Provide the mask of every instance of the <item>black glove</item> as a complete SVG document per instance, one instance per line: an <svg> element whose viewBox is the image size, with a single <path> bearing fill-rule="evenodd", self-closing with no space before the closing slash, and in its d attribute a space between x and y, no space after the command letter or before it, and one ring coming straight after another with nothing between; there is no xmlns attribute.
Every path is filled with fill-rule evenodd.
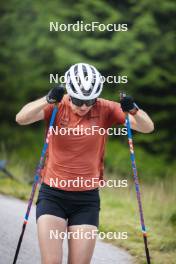
<svg viewBox="0 0 176 264"><path fill-rule="evenodd" d="M133 112L134 110L138 110L138 108L134 101L134 99L130 96L125 96L123 97L122 97L120 101L121 107L123 111L124 112L128 112L132 111Z"/></svg>
<svg viewBox="0 0 176 264"><path fill-rule="evenodd" d="M47 102L50 104L52 104L57 102L61 102L62 99L64 95L65 90L63 86L61 85L57 86L59 87L55 87L50 90L46 97Z"/></svg>

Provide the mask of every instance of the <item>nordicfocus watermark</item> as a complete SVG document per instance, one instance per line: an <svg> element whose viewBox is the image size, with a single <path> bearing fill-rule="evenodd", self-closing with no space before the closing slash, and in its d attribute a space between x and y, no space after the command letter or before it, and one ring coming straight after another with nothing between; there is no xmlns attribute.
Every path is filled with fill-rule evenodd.
<svg viewBox="0 0 176 264"><path fill-rule="evenodd" d="M106 135L110 136L114 135L119 136L126 136L127 134L127 129L126 127L120 128L105 128L97 126L97 125L89 127L85 127L82 125L78 125L75 127L57 127L59 126L52 127L54 126L49 127L49 136L54 135L59 135L63 136L68 135L81 136L79 135L93 136L98 134L102 136Z"/></svg>
<svg viewBox="0 0 176 264"><path fill-rule="evenodd" d="M101 78L101 82L104 83L114 84L112 83L119 84L124 84L128 83L128 77L126 75L122 76L118 75L120 76L112 76L114 75L104 76L102 74ZM59 83L64 84L66 83L65 76L60 76L60 78L58 73L52 74L54 73L50 73L49 78L49 82L50 84L55 83ZM77 78L77 76L74 77ZM86 76L85 79L86 81Z"/></svg>
<svg viewBox="0 0 176 264"><path fill-rule="evenodd" d="M97 21L96 21L89 23L84 23L84 21L76 21L76 23L72 24L68 24L50 21L49 26L49 31L51 32L55 31L56 32L60 31L63 32L68 31L68 32L72 31L76 32L81 31L91 32L98 31L102 32L106 31L113 32L124 32L128 31L128 24L114 24L108 23L110 24L104 24Z"/></svg>
<svg viewBox="0 0 176 264"><path fill-rule="evenodd" d="M120 240L120 239L124 240L128 239L128 233L126 232L98 232L98 230L97 229L89 231L84 231L86 230L81 228L73 232L70 231L66 232L59 232L59 230L55 229L57 230L50 229L49 232L49 239L76 239L89 239L87 240L93 239L97 239L102 240L106 239L111 240Z"/></svg>
<svg viewBox="0 0 176 264"><path fill-rule="evenodd" d="M102 179L101 181L98 177L87 179L82 178L84 177L76 177L76 179L71 179L63 180L65 179L60 180L57 178L50 178L49 181L49 185L50 187L63 188L95 188L99 187L101 188L105 187L112 188L124 188L128 187L128 183L127 179L118 180L112 179L106 180L106 181Z"/></svg>

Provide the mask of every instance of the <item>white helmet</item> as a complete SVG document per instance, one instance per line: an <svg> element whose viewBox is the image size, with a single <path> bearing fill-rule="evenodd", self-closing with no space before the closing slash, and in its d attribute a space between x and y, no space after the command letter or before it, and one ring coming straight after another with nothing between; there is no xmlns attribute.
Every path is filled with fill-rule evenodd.
<svg viewBox="0 0 176 264"><path fill-rule="evenodd" d="M98 97L102 91L103 86L102 77L101 75L94 66L84 63L79 63L70 67L70 68L65 74L65 80L67 93L71 96L82 100L90 100Z"/></svg>

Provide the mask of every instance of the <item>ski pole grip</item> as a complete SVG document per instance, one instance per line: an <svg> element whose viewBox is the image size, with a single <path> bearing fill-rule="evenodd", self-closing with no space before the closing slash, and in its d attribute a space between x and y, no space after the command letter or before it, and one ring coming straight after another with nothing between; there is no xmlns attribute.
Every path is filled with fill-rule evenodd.
<svg viewBox="0 0 176 264"><path fill-rule="evenodd" d="M120 100L121 100L128 95L126 93L125 91L120 91L119 97L120 95ZM128 112L124 112L126 116L127 118L128 116Z"/></svg>
<svg viewBox="0 0 176 264"><path fill-rule="evenodd" d="M124 98L125 96L126 98L126 92L122 91L120 91L120 100Z"/></svg>

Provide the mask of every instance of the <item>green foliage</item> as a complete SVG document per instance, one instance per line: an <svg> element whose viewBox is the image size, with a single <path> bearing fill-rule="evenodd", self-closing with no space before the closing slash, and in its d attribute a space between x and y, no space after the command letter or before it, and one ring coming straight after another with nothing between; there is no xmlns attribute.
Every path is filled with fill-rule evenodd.
<svg viewBox="0 0 176 264"><path fill-rule="evenodd" d="M174 160L176 138L175 134L176 124L174 119L176 112L176 96L175 88L176 78L174 72L175 38L174 33L176 4L171 0L166 1L162 0L149 0L135 1L131 0L121 1L80 0L76 1L62 1L52 2L9 0L1 4L0 11L1 15L0 24L1 32L0 47L0 77L1 97L0 101L1 141L12 152L18 150L20 159L34 160L34 151L37 159L43 138L41 130L41 124L19 128L15 123L15 115L23 105L30 101L43 96L52 85L49 84L49 73L57 73L62 76L71 64L83 61L94 64L105 76L112 75L128 75L128 84L111 85L106 83L104 88L103 97L118 101L118 89L124 89L135 97L136 103L150 114L155 123L155 132L149 135L137 133L135 137L135 142L142 147L139 157L144 157L146 152L154 155L141 161L141 166L147 166L148 175L164 174L163 169L169 161L170 165ZM79 20L88 23L95 21L102 23L128 23L128 32L102 32L98 31L92 32L81 31L77 32L49 32L49 21L64 23L75 23ZM127 154L125 149L119 145L120 155L114 159L116 144L113 139L110 144L111 150L109 149L106 160L108 168L121 167L120 173L124 174L126 170L126 160Z"/></svg>
<svg viewBox="0 0 176 264"><path fill-rule="evenodd" d="M134 142L136 162L137 165L139 178L142 182L145 181L153 184L156 181L160 178L165 179L163 178L175 176L176 166L175 164L167 166L169 164L165 161L164 156L156 156L148 153L144 150L135 145L135 140ZM108 143L107 147L105 163L107 167L109 172L117 176L122 176L131 179L133 174L131 166L130 156L128 143L126 138L126 142L122 143L118 142L118 140L113 140Z"/></svg>

